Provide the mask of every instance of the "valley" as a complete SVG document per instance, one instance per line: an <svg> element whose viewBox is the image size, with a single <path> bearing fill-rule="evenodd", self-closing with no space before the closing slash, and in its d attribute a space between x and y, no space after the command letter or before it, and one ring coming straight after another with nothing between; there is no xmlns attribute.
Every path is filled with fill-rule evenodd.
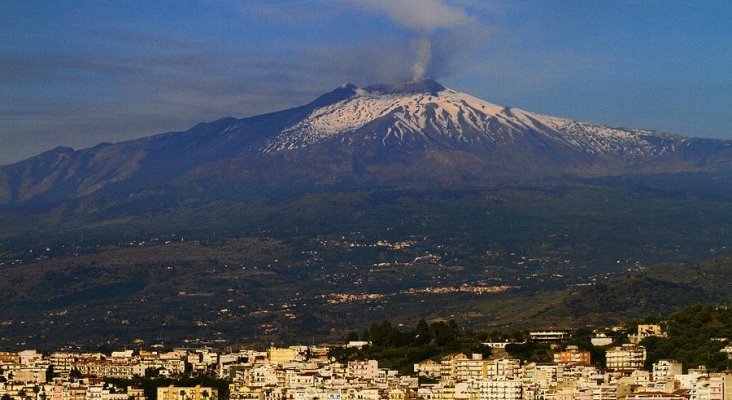
<svg viewBox="0 0 732 400"><path fill-rule="evenodd" d="M732 215L730 194L712 184L727 175L698 174L686 186L674 184L674 177L629 177L624 180L567 181L562 185L462 190L436 189L331 191L227 203L180 212L180 206L151 212L143 217L116 215L106 220L103 207L93 213L69 211L65 219L74 229L63 230L41 212L36 223L50 221L34 233L5 231L0 262L3 317L0 333L4 347L36 343L93 347L107 341L121 346L138 339L148 343L218 344L275 340L286 342L296 335L328 340L342 337L346 329L361 328L376 320L389 319L410 325L418 319L457 319L465 327L510 329L554 327L575 328L585 323L609 324L631 318L670 312L689 304L729 302L729 294L717 285L730 277L729 249ZM719 259L719 270L707 270L715 278L700 281L697 261ZM82 342L73 331L59 335L59 330L86 327ZM674 268L655 267L669 262Z"/></svg>

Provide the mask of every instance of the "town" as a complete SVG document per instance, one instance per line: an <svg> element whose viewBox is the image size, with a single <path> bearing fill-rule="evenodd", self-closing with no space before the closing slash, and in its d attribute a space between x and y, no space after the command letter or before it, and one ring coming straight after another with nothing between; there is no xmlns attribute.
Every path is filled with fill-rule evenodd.
<svg viewBox="0 0 732 400"><path fill-rule="evenodd" d="M618 330L594 331L591 340L593 348L605 349L602 364L592 359L593 353L570 343L571 332L562 330L539 330L529 332L524 342L507 340L482 342L483 353L454 352L414 363L411 373L383 367L377 359L341 359L373 344L365 340L351 340L344 344L277 347L273 345L266 349L243 348L220 350L209 348L120 350L109 353L64 350L45 354L32 350L0 353L0 399L5 400L361 400L675 400L732 400L732 370L713 371L702 365L685 365L674 359L660 359L648 367L647 349L642 345L649 338L667 338L667 333L660 324L638 324L634 330L617 335ZM528 344L541 344L550 350L552 362L539 362L511 357L507 349ZM714 338L727 358L732 360L732 347L725 338Z"/></svg>

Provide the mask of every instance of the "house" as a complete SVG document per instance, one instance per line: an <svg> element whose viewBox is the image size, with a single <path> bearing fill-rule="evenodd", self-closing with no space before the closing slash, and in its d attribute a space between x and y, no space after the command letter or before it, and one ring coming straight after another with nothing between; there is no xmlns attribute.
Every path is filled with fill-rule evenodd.
<svg viewBox="0 0 732 400"><path fill-rule="evenodd" d="M648 337L659 337L666 338L667 336L660 325L654 324L639 324L637 328L637 334L628 336L629 340L632 344L637 344L644 339Z"/></svg>

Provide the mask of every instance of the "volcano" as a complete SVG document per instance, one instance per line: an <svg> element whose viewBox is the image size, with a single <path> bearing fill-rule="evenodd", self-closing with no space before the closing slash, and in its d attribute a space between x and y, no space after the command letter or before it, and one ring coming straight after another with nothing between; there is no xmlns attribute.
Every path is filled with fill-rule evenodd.
<svg viewBox="0 0 732 400"><path fill-rule="evenodd" d="M165 186L181 188L193 182L222 181L251 188L300 184L321 187L331 185L489 185L498 183L534 181L553 177L592 177L617 175L704 171L732 169L732 142L679 136L649 130L617 128L534 113L516 108L497 105L448 88L432 79L390 85L380 84L360 88L352 84L345 84L301 107L242 119L226 118L199 124L184 132L171 132L114 144L107 143L81 150L60 147L11 165L0 167L0 201L4 204L51 203L100 194L124 195Z"/></svg>

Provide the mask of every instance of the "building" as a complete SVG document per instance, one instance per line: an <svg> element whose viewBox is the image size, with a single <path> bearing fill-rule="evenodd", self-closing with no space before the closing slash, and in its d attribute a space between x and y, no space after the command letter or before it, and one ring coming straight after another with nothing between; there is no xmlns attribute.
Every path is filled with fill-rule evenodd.
<svg viewBox="0 0 732 400"><path fill-rule="evenodd" d="M414 364L414 372L421 376L428 377L434 379L440 378L441 368L441 364L432 360L428 359L419 363Z"/></svg>
<svg viewBox="0 0 732 400"><path fill-rule="evenodd" d="M468 360L468 358L465 354L461 353L455 353L444 356L439 363L441 364L440 375L441 379L446 380L450 380L455 379L456 371L456 365L458 361Z"/></svg>
<svg viewBox="0 0 732 400"><path fill-rule="evenodd" d="M606 360L608 368L616 370L624 370L643 369L646 358L646 350L643 346L639 346L634 344L623 344L623 345L611 348L606 351Z"/></svg>
<svg viewBox="0 0 732 400"><path fill-rule="evenodd" d="M53 371L61 377L66 378L68 377L71 370L76 359L75 355L71 353L61 352L54 352L48 357L49 361L53 367Z"/></svg>
<svg viewBox="0 0 732 400"><path fill-rule="evenodd" d="M499 342L486 342L480 343L483 345L491 348L492 349L496 349L501 350L505 349L508 345L515 344L522 344L526 342L521 342L511 341L505 340L507 341Z"/></svg>
<svg viewBox="0 0 732 400"><path fill-rule="evenodd" d="M553 358L554 362L573 366L576 365L580 365L587 366L591 365L591 353L588 351L581 351L575 346L568 346L565 350L560 352L554 353Z"/></svg>
<svg viewBox="0 0 732 400"><path fill-rule="evenodd" d="M181 387L170 385L171 386L157 388L157 400L218 400L218 389L210 387L202 387L198 385L194 387Z"/></svg>
<svg viewBox="0 0 732 400"><path fill-rule="evenodd" d="M480 382L479 390L481 400L522 400L522 384L520 380L507 379L503 378L502 379L492 380L484 380Z"/></svg>
<svg viewBox="0 0 732 400"><path fill-rule="evenodd" d="M617 400L617 385L603 383L603 384L596 386L592 388L592 400Z"/></svg>
<svg viewBox="0 0 732 400"><path fill-rule="evenodd" d="M570 337L570 333L568 331L558 330L543 330L541 331L531 331L529 335L532 341L541 342L554 342L566 340Z"/></svg>
<svg viewBox="0 0 732 400"><path fill-rule="evenodd" d="M365 380L374 379L376 376L379 369L377 360L364 360L362 361L349 361L346 372L346 377Z"/></svg>
<svg viewBox="0 0 732 400"><path fill-rule="evenodd" d="M471 359L459 360L455 362L455 374L454 379L459 382L463 382L471 380L480 380L485 378L488 373L488 368L489 360L483 360L481 354L473 354Z"/></svg>
<svg viewBox="0 0 732 400"><path fill-rule="evenodd" d="M675 375L682 374L683 370L682 368L682 364L674 360L660 360L652 365L652 378L654 382L666 382L672 380Z"/></svg>
<svg viewBox="0 0 732 400"><path fill-rule="evenodd" d="M690 399L690 395L688 390L678 390L673 392L638 392L629 394L626 398L626 400L686 400Z"/></svg>
<svg viewBox="0 0 732 400"><path fill-rule="evenodd" d="M491 360L485 364L485 369L486 367L485 375L488 379L511 378L520 376L521 366L520 360L516 359L498 359L496 360Z"/></svg>
<svg viewBox="0 0 732 400"><path fill-rule="evenodd" d="M728 400L732 399L732 373L727 372L725 373L713 373L706 375L700 375L698 380L691 385L691 400Z"/></svg>
<svg viewBox="0 0 732 400"><path fill-rule="evenodd" d="M21 360L20 356L16 353L10 352L0 352L0 363L20 364Z"/></svg>
<svg viewBox="0 0 732 400"><path fill-rule="evenodd" d="M43 357L41 353L39 353L35 350L24 350L17 353L20 359L19 363L26 366L33 366L36 362L41 361Z"/></svg>
<svg viewBox="0 0 732 400"><path fill-rule="evenodd" d="M732 345L728 345L719 351L725 353L728 355L728 359L732 359Z"/></svg>
<svg viewBox="0 0 732 400"><path fill-rule="evenodd" d="M232 400L265 400L264 392L258 388L250 388L246 386L242 386L238 387L233 384L229 386L230 390L229 399Z"/></svg>
<svg viewBox="0 0 732 400"><path fill-rule="evenodd" d="M636 344L641 343L639 342L648 337L660 337L664 338L668 336L664 333L661 326L656 324L640 324L637 328L637 334L628 336L631 343Z"/></svg>
<svg viewBox="0 0 732 400"><path fill-rule="evenodd" d="M608 346L612 344L613 342L613 338L609 336L608 336L604 333L599 333L594 335L591 339L591 343L593 346L600 347Z"/></svg>
<svg viewBox="0 0 732 400"><path fill-rule="evenodd" d="M73 368L77 370L84 376L106 377L115 378L130 379L135 376L144 376L145 372L145 366L137 360L117 359L113 359L107 360L103 359L99 360L91 358L87 359L78 360L73 364Z"/></svg>
<svg viewBox="0 0 732 400"><path fill-rule="evenodd" d="M293 361L296 359L297 353L295 349L289 348L284 348L270 347L267 352L269 363L274 364L285 364Z"/></svg>
<svg viewBox="0 0 732 400"><path fill-rule="evenodd" d="M47 367L41 366L22 366L18 368L12 370L13 376L12 382L16 383L31 384L38 384L46 382L46 375Z"/></svg>

